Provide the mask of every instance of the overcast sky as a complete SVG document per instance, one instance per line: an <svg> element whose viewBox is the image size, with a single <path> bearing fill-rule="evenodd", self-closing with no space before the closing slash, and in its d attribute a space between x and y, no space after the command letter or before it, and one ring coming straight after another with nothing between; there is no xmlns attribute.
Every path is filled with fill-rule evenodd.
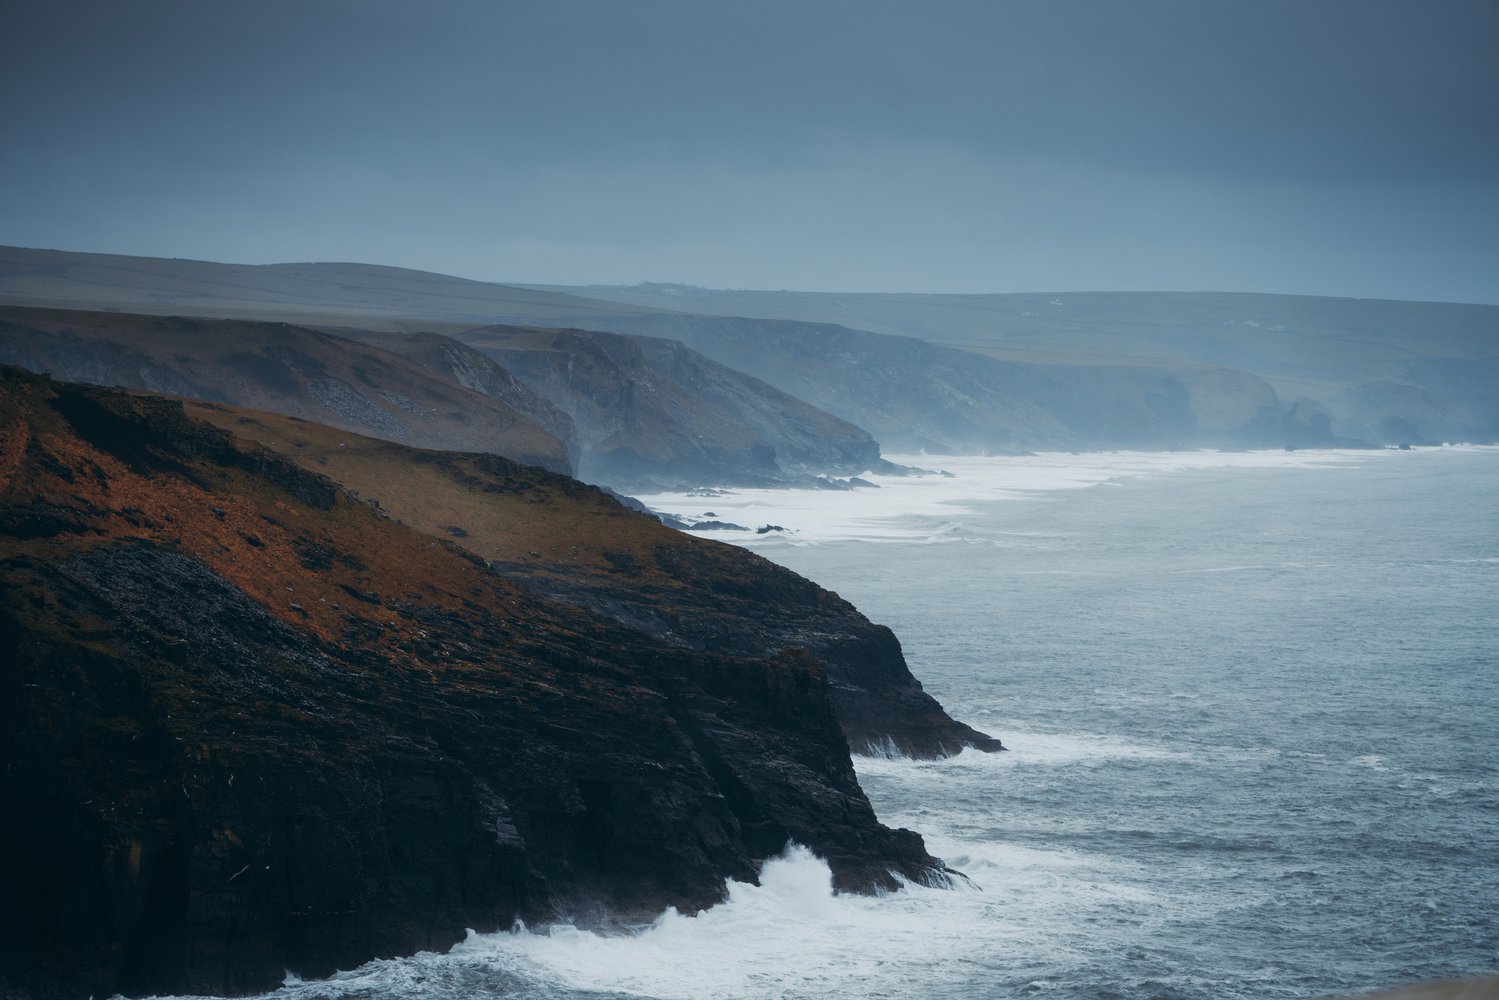
<svg viewBox="0 0 1499 1000"><path fill-rule="evenodd" d="M246 262L356 259L515 283L683 282L717 287L896 291L1245 290L1499 303L1499 3L1494 0L1153 0L777 1L505 0L382 2L378 0L0 0L0 244Z"/></svg>

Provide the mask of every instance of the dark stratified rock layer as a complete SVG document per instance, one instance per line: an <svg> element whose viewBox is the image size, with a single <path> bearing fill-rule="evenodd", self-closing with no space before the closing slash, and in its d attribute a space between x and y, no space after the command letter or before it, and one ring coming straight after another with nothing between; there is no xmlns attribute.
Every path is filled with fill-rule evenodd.
<svg viewBox="0 0 1499 1000"><path fill-rule="evenodd" d="M450 946L465 932L566 915L639 920L670 904L692 910L720 899L726 877L752 879L758 862L794 839L827 857L839 888L858 890L943 877L916 834L881 827L856 783L821 663L803 651L751 659L665 643L593 613L534 595L451 543L402 525L324 477L184 414L181 403L60 384L5 368L0 371L0 748L0 798L10 810L0 836L0 995L38 998L181 992L230 994L269 989L290 969L314 977L379 956ZM567 532L566 490L588 490L558 478L531 498L552 506L554 531ZM488 460L434 456L436 463Z"/></svg>

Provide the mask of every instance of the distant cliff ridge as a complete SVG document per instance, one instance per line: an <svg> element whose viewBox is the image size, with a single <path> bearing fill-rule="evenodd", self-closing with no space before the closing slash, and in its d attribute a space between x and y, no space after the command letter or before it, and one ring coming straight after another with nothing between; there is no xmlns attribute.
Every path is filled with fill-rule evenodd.
<svg viewBox="0 0 1499 1000"><path fill-rule="evenodd" d="M579 476L632 492L701 485L810 485L817 475L849 476L890 467L880 456L880 446L867 431L744 373L713 361L675 341L598 332L497 326L465 331L458 338L498 362L574 420L580 439Z"/></svg>
<svg viewBox="0 0 1499 1000"><path fill-rule="evenodd" d="M684 610L721 592L732 606L773 621L783 594L809 603L791 621L866 623L830 594L736 550L679 537L583 485L490 456L423 453L364 438L353 443L382 475L379 496L358 496L311 468L348 433L201 403L228 431L191 417L174 401L59 383L0 368L0 659L0 798L26 807L26 821L0 824L0 994L25 997L255 992L273 987L288 969L314 977L376 957L449 946L469 928L499 929L515 918L642 919L669 904L692 910L720 899L726 878L754 879L757 863L795 839L827 858L840 889L863 890L946 877L915 834L880 826L856 782L825 665L801 648L747 657L744 642L671 641L626 625L637 585L679 589ZM538 573L572 556L570 535L578 538L579 572L602 577L582 585L602 613L537 594ZM392 519L397 497L425 496L433 534ZM860 681L868 693L915 684L888 658ZM245 438L273 427L299 455L296 463ZM551 538L546 558L513 546ZM474 554L505 539L501 560ZM532 516L519 528L510 514L526 505Z"/></svg>
<svg viewBox="0 0 1499 1000"><path fill-rule="evenodd" d="M1291 446L1499 439L1499 306L1214 292L1096 292L959 295L734 291L669 286L521 288L375 265L332 263L259 266L0 248L0 302L184 315L234 317L401 333L428 332L453 336L495 324L576 328L668 338L862 428L889 449L986 450Z"/></svg>
<svg viewBox="0 0 1499 1000"><path fill-rule="evenodd" d="M1332 445L1338 441L1330 432L1315 436L1300 428L1293 443L1287 436L1288 409L1268 381L1245 372L1217 366L1152 364L1145 360L1111 363L1038 364L1004 360L911 337L869 333L835 325L776 320L662 314L580 317L587 326L674 338L723 364L748 373L866 429L891 451L971 452L976 451L1082 450L1108 448L1278 447L1286 443Z"/></svg>

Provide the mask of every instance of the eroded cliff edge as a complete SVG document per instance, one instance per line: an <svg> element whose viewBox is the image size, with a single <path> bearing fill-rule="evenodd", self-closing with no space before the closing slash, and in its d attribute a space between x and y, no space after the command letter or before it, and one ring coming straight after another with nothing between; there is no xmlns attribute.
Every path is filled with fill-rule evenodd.
<svg viewBox="0 0 1499 1000"><path fill-rule="evenodd" d="M879 825L855 780L823 664L796 648L755 658L663 641L581 607L538 596L456 545L399 523L331 480L184 414L181 403L65 384L0 369L0 684L0 794L17 812L0 830L0 993L37 997L180 992L244 993L274 986L287 968L316 976L378 956L449 946L469 928L492 929L563 914L644 917L670 905L693 909L720 899L725 877L753 878L758 862L794 838L827 857L839 888L856 890L942 876L916 834ZM433 456L435 464L494 461L474 456ZM549 489L588 490L557 476Z"/></svg>

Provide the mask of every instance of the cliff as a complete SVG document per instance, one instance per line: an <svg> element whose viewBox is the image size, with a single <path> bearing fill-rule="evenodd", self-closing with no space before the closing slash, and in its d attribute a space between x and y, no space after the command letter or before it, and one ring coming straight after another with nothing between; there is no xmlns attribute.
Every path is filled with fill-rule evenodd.
<svg viewBox="0 0 1499 1000"><path fill-rule="evenodd" d="M328 331L406 358L472 391L498 399L562 442L574 460L582 451L576 426L570 416L527 386L493 359L454 338L434 333L383 333L361 330L336 329Z"/></svg>
<svg viewBox="0 0 1499 1000"><path fill-rule="evenodd" d="M463 341L501 364L573 419L582 443L577 467L582 478L632 492L704 485L814 485L817 474L848 476L885 467L877 442L864 430L750 376L717 363L675 341L588 331L494 326L459 333Z"/></svg>
<svg viewBox="0 0 1499 1000"><path fill-rule="evenodd" d="M693 910L720 899L726 877L753 878L757 863L794 838L827 857L840 889L860 890L943 876L914 833L881 827L857 785L822 665L803 651L754 658L666 643L611 619L535 594L451 543L404 525L332 481L230 432L186 416L181 402L71 385L0 368L0 798L17 809L0 833L0 995L27 997L264 991L290 970L314 977L376 957L449 946L465 932L558 917L641 919L669 904ZM624 535L649 524L578 483L534 471L540 487L518 485L514 502L556 506L551 528L559 548L568 534L570 491L617 520ZM431 457L438 470L497 469L522 478L521 466L474 455ZM474 498L501 483L476 476ZM772 584L725 579L730 591ZM236 425L256 418L217 411Z"/></svg>

